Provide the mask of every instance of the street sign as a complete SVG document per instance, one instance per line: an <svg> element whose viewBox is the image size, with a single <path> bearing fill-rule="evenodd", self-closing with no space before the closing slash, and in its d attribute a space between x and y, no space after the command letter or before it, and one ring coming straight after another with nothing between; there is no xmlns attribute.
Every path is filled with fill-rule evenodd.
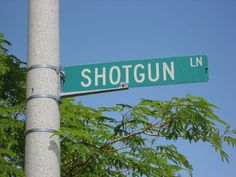
<svg viewBox="0 0 236 177"><path fill-rule="evenodd" d="M208 63L207 56L203 55L196 56L173 57L167 58L158 58L142 60L126 61L115 62L95 64L91 64L74 66L64 67L64 70L66 77L65 81L62 87L62 92L78 92L109 89L116 88L120 87L120 84L124 83L128 85L129 88L134 87L152 86L161 85L174 84L191 83L204 82L208 81Z"/></svg>

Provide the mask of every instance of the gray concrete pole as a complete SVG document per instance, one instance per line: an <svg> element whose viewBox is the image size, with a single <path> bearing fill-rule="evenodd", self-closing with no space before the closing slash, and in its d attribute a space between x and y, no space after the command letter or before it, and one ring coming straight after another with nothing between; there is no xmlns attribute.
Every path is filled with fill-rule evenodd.
<svg viewBox="0 0 236 177"><path fill-rule="evenodd" d="M57 99L60 94L59 86L60 82L57 68L59 65L59 18L59 0L29 0L29 15L28 48L28 63L27 86L26 124L25 153L25 175L28 177L60 177L60 145L58 136L51 137L52 133L60 129L60 120L58 100Z"/></svg>

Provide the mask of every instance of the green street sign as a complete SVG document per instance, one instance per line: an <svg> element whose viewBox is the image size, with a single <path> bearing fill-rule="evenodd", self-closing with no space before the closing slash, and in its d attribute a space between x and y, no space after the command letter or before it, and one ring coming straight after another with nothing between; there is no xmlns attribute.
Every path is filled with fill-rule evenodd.
<svg viewBox="0 0 236 177"><path fill-rule="evenodd" d="M174 84L191 83L204 82L208 81L208 63L207 56L203 55L196 56L173 57L167 58L158 58L142 60L126 61L115 62L83 65L64 67L64 70L66 77L65 81L62 87L62 92L75 92L88 91L109 89L116 88L120 87L121 84L127 84L129 88L134 87L152 86L161 85Z"/></svg>

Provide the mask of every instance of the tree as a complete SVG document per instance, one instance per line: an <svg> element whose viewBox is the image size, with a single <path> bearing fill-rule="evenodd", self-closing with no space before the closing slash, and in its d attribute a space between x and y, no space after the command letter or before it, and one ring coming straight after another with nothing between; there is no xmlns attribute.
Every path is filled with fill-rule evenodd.
<svg viewBox="0 0 236 177"><path fill-rule="evenodd" d="M62 101L61 108L61 129L59 133L61 141L61 160L62 176L69 177L85 176L83 177L128 176L164 176L168 177L177 176L183 171L187 171L191 177L192 173L192 167L185 156L178 151L173 142L182 139L190 142L195 142L202 141L207 143L211 143L212 147L219 153L223 161L228 161L228 155L224 151L222 146L225 142L234 147L236 144L235 134L236 130L231 130L230 126L213 113L213 110L218 108L201 97L197 97L189 95L185 98L179 98L175 97L168 101L154 100L148 100L144 99L134 107L126 104L119 104L113 107L103 107L96 109L84 106L80 103L75 103L74 99L66 99ZM4 45L11 45L8 41L4 39L2 34L0 34L0 75L1 79L0 88L0 176L23 176L24 152L25 87L26 65L17 58L9 54ZM223 133L217 126L219 123L226 127Z"/></svg>
<svg viewBox="0 0 236 177"><path fill-rule="evenodd" d="M26 79L26 63L22 61L13 55L9 55L7 49L3 46L6 45L11 45L10 41L5 40L3 35L4 34L0 33L0 82L0 98L8 101L10 105L16 105L22 103L25 99Z"/></svg>
<svg viewBox="0 0 236 177"><path fill-rule="evenodd" d="M231 136L236 134L236 130L230 130L230 126L216 115L214 113L212 109L217 107L203 98L189 95L185 98L181 98L173 97L170 101L150 100L142 100L138 105L134 106L124 104L120 104L113 107L99 108L98 110L82 106L80 103L76 104L71 100L65 100L61 106L62 124L60 135L62 139L61 145L62 147L62 176L83 176L87 177L94 176L125 176L129 175L134 176L165 176L169 177L176 176L183 170L188 172L191 177L192 173L192 167L184 155L179 152L174 144L165 145L160 143L159 139L170 140L176 141L180 139L197 142L200 141L210 143L215 150L220 153L222 160L228 161L228 155L223 151L222 144L225 142L234 147L236 144L236 139ZM216 123L220 123L227 127L222 133L216 126ZM107 115L115 115L115 118Z"/></svg>
<svg viewBox="0 0 236 177"><path fill-rule="evenodd" d="M7 50L3 45L12 45L6 39L5 41L3 34L0 33L0 176L23 176L23 172L24 146L24 121L22 119L24 112L24 105L23 101L25 98L25 82L26 70L25 63L21 61L13 55L9 55Z"/></svg>

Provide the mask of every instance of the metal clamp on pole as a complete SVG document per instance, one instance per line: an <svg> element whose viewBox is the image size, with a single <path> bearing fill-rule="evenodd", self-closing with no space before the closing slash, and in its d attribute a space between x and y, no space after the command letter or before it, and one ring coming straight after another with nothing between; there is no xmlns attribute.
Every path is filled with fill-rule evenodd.
<svg viewBox="0 0 236 177"><path fill-rule="evenodd" d="M49 98L54 100L59 103L60 103L60 96L53 95L49 94L34 94L36 95L32 95L27 98L26 101L27 102L32 99L43 98Z"/></svg>
<svg viewBox="0 0 236 177"><path fill-rule="evenodd" d="M66 75L62 68L61 67L59 74L60 78L60 82L62 86L63 85L65 81L66 77Z"/></svg>
<svg viewBox="0 0 236 177"><path fill-rule="evenodd" d="M36 65L34 65L30 66L27 70L29 71L34 69L45 68L51 69L55 71L56 71L57 74L59 74L61 70L61 67L59 66L44 64L42 65L40 64Z"/></svg>
<svg viewBox="0 0 236 177"><path fill-rule="evenodd" d="M56 130L48 128L32 128L34 129L29 129L24 132L25 134L25 136L31 133L36 132L41 132L52 133L56 133L59 131L57 130Z"/></svg>

